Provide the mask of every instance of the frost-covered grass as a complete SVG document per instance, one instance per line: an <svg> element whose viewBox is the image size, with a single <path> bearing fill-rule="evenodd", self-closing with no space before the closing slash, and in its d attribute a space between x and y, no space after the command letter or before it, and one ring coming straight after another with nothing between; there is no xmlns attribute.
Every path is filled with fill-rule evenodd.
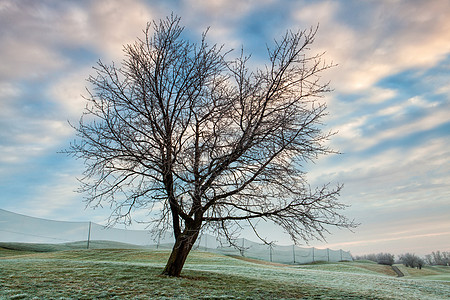
<svg viewBox="0 0 450 300"><path fill-rule="evenodd" d="M373 262L369 263L363 262L341 262L339 263L327 263L311 264L298 266L298 268L303 269L308 269L328 271L341 272L357 274L366 274L381 275L396 276L396 274L390 266L381 265Z"/></svg>
<svg viewBox="0 0 450 300"><path fill-rule="evenodd" d="M437 280L446 281L450 283L450 266L426 266L419 270L420 269L406 267L402 265L396 265L407 277L416 279L427 280ZM449 298L450 300L450 295Z"/></svg>
<svg viewBox="0 0 450 300"><path fill-rule="evenodd" d="M0 299L94 299L169 299L173 298L186 299L418 299L447 299L450 295L450 282L399 278L390 275L384 267L375 264L359 263L336 263L299 266L285 266L261 264L204 252L191 252L180 279L159 276L169 255L169 251L145 250L108 250L76 250L33 254L21 252L11 253L0 258Z"/></svg>

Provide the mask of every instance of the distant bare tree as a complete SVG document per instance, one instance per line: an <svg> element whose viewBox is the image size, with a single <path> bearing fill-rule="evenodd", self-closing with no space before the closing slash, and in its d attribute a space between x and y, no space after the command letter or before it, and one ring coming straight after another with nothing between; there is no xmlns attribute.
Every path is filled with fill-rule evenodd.
<svg viewBox="0 0 450 300"><path fill-rule="evenodd" d="M395 260L395 256L393 254L387 253L379 253L378 255L377 253L376 260L377 258L376 262L379 264L392 266L393 265Z"/></svg>
<svg viewBox="0 0 450 300"><path fill-rule="evenodd" d="M173 16L147 26L144 39L124 48L126 57L121 66L107 65L99 60L95 76L91 76L87 109L76 128L79 139L66 151L83 160L86 166L81 191L86 193L88 203L93 206L109 203L114 210L110 220L131 222L131 212L136 209L161 211L155 226L161 230L172 229L176 241L163 274L179 277L186 258L201 230L207 228L227 237L231 244L234 240L234 233L245 221L257 232L254 220L261 219L272 222L282 227L295 242L314 238L323 239L328 225L349 228L356 225L337 212L346 206L336 201L342 186L310 188L302 170L305 163L315 159L321 154L335 153L324 144L333 133L325 133L319 128L327 106L317 100L329 90L328 84L319 82L319 74L332 66L323 62L322 55L307 55L317 30L288 32L268 51L269 62L264 68L252 71L247 66L249 57L242 54L234 60L228 60L221 47L207 45L205 32L197 45L183 39L179 18Z"/></svg>
<svg viewBox="0 0 450 300"><path fill-rule="evenodd" d="M423 259L419 257L414 254L408 253L407 253L399 256L400 261L407 267L415 268L420 269L424 266L425 263Z"/></svg>
<svg viewBox="0 0 450 300"><path fill-rule="evenodd" d="M432 253L425 256L428 264L433 265L442 265L446 266L450 265L450 252L444 252L446 251L440 252L442 251L435 251L437 252L432 252Z"/></svg>

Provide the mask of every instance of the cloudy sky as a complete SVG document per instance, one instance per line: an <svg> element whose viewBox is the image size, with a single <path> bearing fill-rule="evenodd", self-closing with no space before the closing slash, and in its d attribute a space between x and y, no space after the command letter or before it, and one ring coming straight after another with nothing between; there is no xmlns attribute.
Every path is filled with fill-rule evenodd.
<svg viewBox="0 0 450 300"><path fill-rule="evenodd" d="M327 128L339 131L330 144L343 154L324 157L307 167L311 184L345 183L341 201L352 206L344 214L362 224L353 232L333 229L327 243L311 241L312 246L349 250L354 254L380 252L425 254L435 250L450 251L450 17L450 2L446 0L324 1L231 0L169 1L158 0L106 1L45 1L1 0L0 5L0 208L37 217L71 221L93 221L103 224L109 213L109 208L93 210L85 207L81 196L73 191L79 186L76 178L83 171L83 163L56 152L67 147L75 136L67 121L77 122L83 110L86 80L98 60L119 62L123 59L122 46L141 37L147 22L163 18L173 12L181 17L189 35L198 36L210 25L209 41L239 50L243 46L247 53L253 53L253 63L257 65L265 61L266 46L289 29L305 29L319 24L319 32L311 50L325 53L325 58L339 65L323 74L324 80L330 80L334 91L326 96L329 112L326 122ZM283 244L289 244L288 240L273 229L267 229L266 235Z"/></svg>

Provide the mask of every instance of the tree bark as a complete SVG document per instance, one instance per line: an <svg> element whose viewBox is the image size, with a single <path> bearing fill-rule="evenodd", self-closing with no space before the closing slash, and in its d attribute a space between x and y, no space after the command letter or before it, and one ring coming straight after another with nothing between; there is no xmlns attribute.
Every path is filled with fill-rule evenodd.
<svg viewBox="0 0 450 300"><path fill-rule="evenodd" d="M194 244L199 234L199 229L187 229L177 238L165 268L161 275L163 275L175 277L179 277L182 269L185 263L186 259Z"/></svg>

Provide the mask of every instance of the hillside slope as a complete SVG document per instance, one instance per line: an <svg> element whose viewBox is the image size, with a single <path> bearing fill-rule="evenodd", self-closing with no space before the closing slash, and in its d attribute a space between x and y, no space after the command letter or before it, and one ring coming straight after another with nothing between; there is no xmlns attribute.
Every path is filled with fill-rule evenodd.
<svg viewBox="0 0 450 300"><path fill-rule="evenodd" d="M263 264L205 252L192 251L180 278L169 278L159 275L169 254L168 251L133 249L107 249L97 250L74 250L43 253L8 252L7 256L0 257L0 297L29 299L36 297L48 299L67 298L89 299L96 298L119 299L147 299L151 298L166 299L176 298L185 299L312 299L445 299L450 293L450 286L448 282L400 279L379 271L377 266L363 267L363 263L341 263L308 265L295 267ZM0 250L1 253L9 250Z"/></svg>

